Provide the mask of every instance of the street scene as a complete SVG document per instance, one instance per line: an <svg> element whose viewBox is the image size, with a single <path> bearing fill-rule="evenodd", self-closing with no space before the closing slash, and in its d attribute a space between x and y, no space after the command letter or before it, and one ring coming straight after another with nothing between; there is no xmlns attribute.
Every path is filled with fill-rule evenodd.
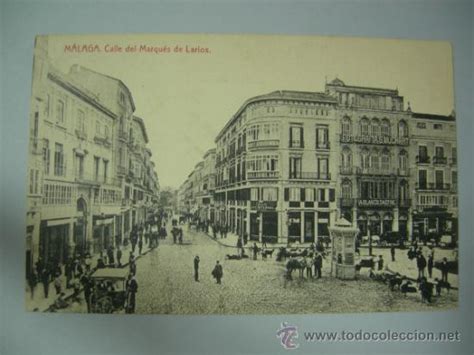
<svg viewBox="0 0 474 355"><path fill-rule="evenodd" d="M317 77L296 81L270 77L263 71L279 45L256 36L251 44L243 35L226 38L245 47L255 63L228 53L233 46L219 36L150 36L170 43L168 54L152 59L145 54L100 54L100 48L121 48L118 37L78 37L73 45L67 36L37 36L35 45L30 126L26 229L25 308L35 312L122 314L294 314L432 311L454 309L458 306L458 216L456 114L449 82L451 66L450 47L442 43L427 44L423 54L436 53L438 59L415 79L405 74L394 78L379 67L377 79L350 74L359 69L342 70L346 63L336 53L345 53L346 45L335 40L317 38L283 38L284 42L298 50L310 44L315 51L305 63L306 72L322 52L327 56ZM401 41L382 45L393 55L384 65L393 69L400 49L408 53L414 44ZM235 60L258 73L245 79L229 70L224 58ZM414 85L433 73L442 73L434 79L432 90L446 90L444 99ZM368 54L382 43L360 42L359 55L368 61L375 60ZM190 38L196 41L196 48L207 48L188 57L178 48ZM75 51L92 38L98 53L78 55ZM142 37L131 35L126 48L141 48ZM292 57L279 59L282 68L295 69ZM217 101L224 84L230 96ZM160 81L170 73L177 75L165 85ZM341 70L345 77L336 73L330 80L325 74ZM413 68L422 65L413 59Z"/></svg>

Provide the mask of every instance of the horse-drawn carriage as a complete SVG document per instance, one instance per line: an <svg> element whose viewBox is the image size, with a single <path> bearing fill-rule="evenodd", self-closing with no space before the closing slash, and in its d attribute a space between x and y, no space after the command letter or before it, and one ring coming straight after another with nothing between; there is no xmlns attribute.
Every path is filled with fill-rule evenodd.
<svg viewBox="0 0 474 355"><path fill-rule="evenodd" d="M92 313L110 313L123 311L126 307L126 282L128 274L128 269L124 268L101 268L103 269L98 269L90 276L91 282L90 309Z"/></svg>

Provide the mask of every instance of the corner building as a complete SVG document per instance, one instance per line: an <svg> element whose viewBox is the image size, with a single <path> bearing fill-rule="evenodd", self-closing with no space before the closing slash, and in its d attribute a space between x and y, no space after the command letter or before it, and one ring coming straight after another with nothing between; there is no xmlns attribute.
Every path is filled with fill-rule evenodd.
<svg viewBox="0 0 474 355"><path fill-rule="evenodd" d="M242 235L247 232L250 240L273 242L314 242L319 236L328 236L328 226L334 223L337 211L335 188L337 180L337 166L332 165L339 153L339 147L329 142L336 142L336 110L337 100L333 97L323 93L291 91L276 91L266 95L258 96L247 100L219 133L216 139L216 170L215 215L217 224L226 224L232 232Z"/></svg>
<svg viewBox="0 0 474 355"><path fill-rule="evenodd" d="M342 216L359 229L363 235L380 235L387 231L398 231L405 236L410 235L411 217L410 211L411 203L409 196L410 187L409 182L409 122L411 118L410 109L404 110L403 97L398 94L398 90L368 87L350 86L338 78L326 84L326 93L337 101L338 139L333 141L340 145L338 188L338 207Z"/></svg>

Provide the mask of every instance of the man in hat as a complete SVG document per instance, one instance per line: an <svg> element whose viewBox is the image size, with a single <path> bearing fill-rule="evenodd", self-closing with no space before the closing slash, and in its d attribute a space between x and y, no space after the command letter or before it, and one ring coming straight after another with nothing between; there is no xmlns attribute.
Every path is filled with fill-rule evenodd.
<svg viewBox="0 0 474 355"><path fill-rule="evenodd" d="M199 256L196 255L194 259L194 277L196 282L199 282L199 264L200 260Z"/></svg>

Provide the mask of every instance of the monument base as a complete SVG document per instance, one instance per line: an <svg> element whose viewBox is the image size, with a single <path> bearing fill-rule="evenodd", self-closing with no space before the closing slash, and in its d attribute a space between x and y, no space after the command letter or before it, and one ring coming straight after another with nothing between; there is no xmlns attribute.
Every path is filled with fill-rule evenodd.
<svg viewBox="0 0 474 355"><path fill-rule="evenodd" d="M346 265L334 263L332 269L332 276L335 277L339 279L344 279L346 280L351 279L355 279L356 274L355 267L354 265Z"/></svg>

